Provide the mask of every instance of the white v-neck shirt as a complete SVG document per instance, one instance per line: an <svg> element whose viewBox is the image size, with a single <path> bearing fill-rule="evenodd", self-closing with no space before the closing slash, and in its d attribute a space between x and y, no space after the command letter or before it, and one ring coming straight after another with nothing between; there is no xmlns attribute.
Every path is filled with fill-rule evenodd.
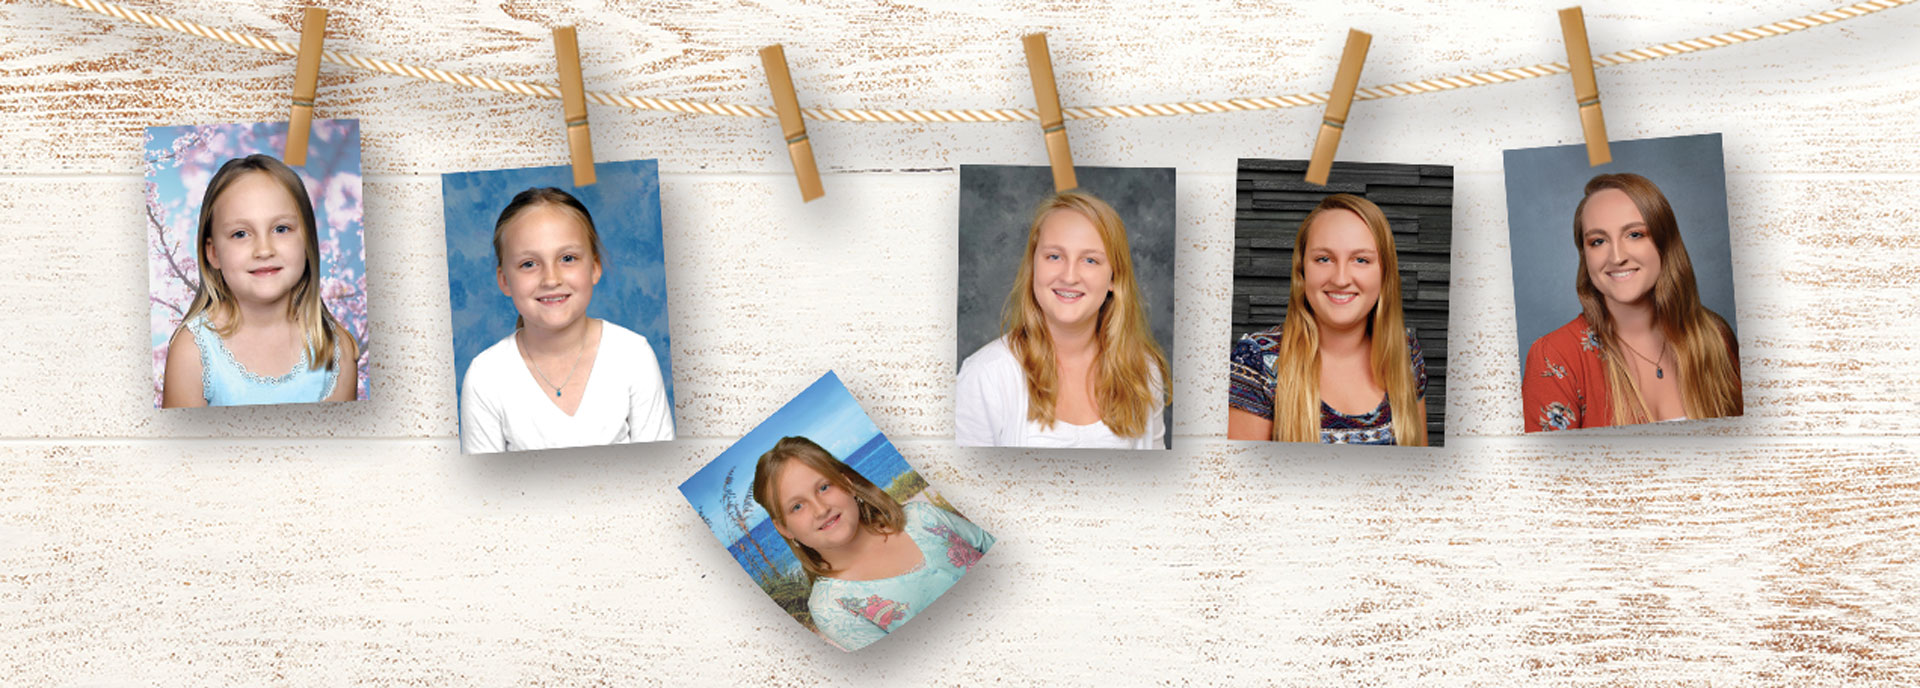
<svg viewBox="0 0 1920 688"><path fill-rule="evenodd" d="M461 433L463 453L472 454L670 440L675 439L671 406L666 397L658 360L645 337L603 319L600 342L578 407L571 417L552 402L551 391L536 380L523 361L513 334L476 355L466 373L461 394Z"/></svg>

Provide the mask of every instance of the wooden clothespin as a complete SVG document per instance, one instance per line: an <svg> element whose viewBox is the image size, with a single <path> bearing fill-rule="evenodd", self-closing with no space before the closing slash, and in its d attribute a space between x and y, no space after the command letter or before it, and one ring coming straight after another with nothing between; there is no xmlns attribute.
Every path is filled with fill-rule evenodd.
<svg viewBox="0 0 1920 688"><path fill-rule="evenodd" d="M1324 186L1327 182L1333 160L1345 126L1371 40L1370 34L1350 29L1341 59L1305 177L1308 182Z"/></svg>
<svg viewBox="0 0 1920 688"><path fill-rule="evenodd" d="M1611 155L1599 98L1593 63L1581 8L1576 6L1558 12L1569 57L1569 69L1575 85L1575 93L1591 166L1598 166L1611 162Z"/></svg>
<svg viewBox="0 0 1920 688"><path fill-rule="evenodd" d="M575 28L568 26L554 29L553 33L558 65L558 74L575 187L582 187L594 184L597 180L594 168L582 72Z"/></svg>
<svg viewBox="0 0 1920 688"><path fill-rule="evenodd" d="M306 163L313 111L317 90L317 79L321 60L328 9L305 8L294 85L292 91L292 105L287 137L282 159L289 167L303 167Z"/></svg>
<svg viewBox="0 0 1920 688"><path fill-rule="evenodd" d="M1078 187L1064 124L1063 112L1060 104L1045 33L1025 35L1023 41L1041 123L1057 192Z"/></svg>
<svg viewBox="0 0 1920 688"><path fill-rule="evenodd" d="M760 53L772 93L783 136L786 142L804 202L823 197L824 191L782 46L775 44L762 49Z"/></svg>

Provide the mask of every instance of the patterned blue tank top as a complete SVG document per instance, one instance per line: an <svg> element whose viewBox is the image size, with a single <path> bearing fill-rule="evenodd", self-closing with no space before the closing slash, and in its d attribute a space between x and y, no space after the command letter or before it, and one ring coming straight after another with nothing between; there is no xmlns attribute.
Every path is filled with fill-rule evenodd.
<svg viewBox="0 0 1920 688"><path fill-rule="evenodd" d="M209 406L223 406L314 402L323 401L334 389L341 360L336 346L335 364L332 369L311 370L306 357L302 356L292 370L281 376L267 377L250 372L236 360L220 336L212 330L205 316L201 314L188 321L185 326L194 338L199 350L203 374L203 395Z"/></svg>

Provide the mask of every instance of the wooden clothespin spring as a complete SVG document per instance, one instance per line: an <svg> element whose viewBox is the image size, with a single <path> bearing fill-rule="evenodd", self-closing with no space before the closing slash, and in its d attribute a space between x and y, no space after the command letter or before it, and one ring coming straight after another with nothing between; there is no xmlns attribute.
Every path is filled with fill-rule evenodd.
<svg viewBox="0 0 1920 688"><path fill-rule="evenodd" d="M1346 123L1371 40L1370 34L1350 29L1341 59L1305 177L1306 182L1325 186Z"/></svg>
<svg viewBox="0 0 1920 688"><path fill-rule="evenodd" d="M1064 191L1078 187L1064 124L1063 110L1060 104L1045 33L1026 35L1023 40L1042 130L1057 191Z"/></svg>
<svg viewBox="0 0 1920 688"><path fill-rule="evenodd" d="M320 8L306 8L304 12L299 53L297 59L288 132L282 161L290 167L303 167L306 163L314 107L317 91L317 80L323 48L328 11Z"/></svg>
<svg viewBox="0 0 1920 688"><path fill-rule="evenodd" d="M1591 166L1598 166L1611 162L1610 148L1601 109L1596 77L1582 10L1578 5L1558 11L1569 60L1569 69L1574 82L1576 99Z"/></svg>
<svg viewBox="0 0 1920 688"><path fill-rule="evenodd" d="M775 107L799 185L803 203L824 196L824 191L782 46L775 44L762 49L760 53L768 79Z"/></svg>

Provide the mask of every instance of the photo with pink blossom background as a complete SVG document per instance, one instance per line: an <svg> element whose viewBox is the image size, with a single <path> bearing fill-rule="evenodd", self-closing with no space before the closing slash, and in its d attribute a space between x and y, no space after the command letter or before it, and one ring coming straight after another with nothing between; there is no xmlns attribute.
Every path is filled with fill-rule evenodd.
<svg viewBox="0 0 1920 688"><path fill-rule="evenodd" d="M168 342L179 325L200 281L194 246L200 205L210 178L226 161L258 153L280 158L284 152L287 122L152 127L146 130L144 149L149 266L152 385L154 405L159 408ZM360 134L357 120L316 120L312 123L306 166L294 168L304 183L313 206L319 248L321 298L326 306L357 342L359 353L357 399L368 399L370 351L365 280Z"/></svg>

